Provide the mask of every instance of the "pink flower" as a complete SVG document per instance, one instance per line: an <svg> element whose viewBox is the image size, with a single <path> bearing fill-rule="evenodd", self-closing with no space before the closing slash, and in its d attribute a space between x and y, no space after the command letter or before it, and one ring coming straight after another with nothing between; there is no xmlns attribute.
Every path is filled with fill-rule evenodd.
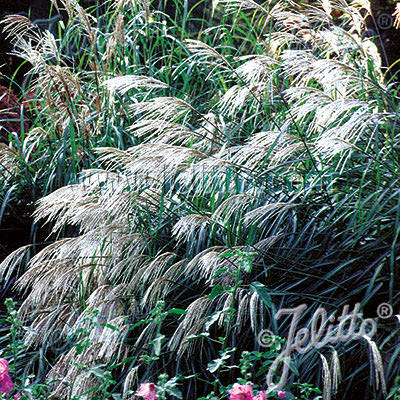
<svg viewBox="0 0 400 400"><path fill-rule="evenodd" d="M156 394L156 385L153 383L142 383L139 388L139 389L135 394L136 396L140 396L144 398L144 400L154 400L158 399L157 395Z"/></svg>
<svg viewBox="0 0 400 400"><path fill-rule="evenodd" d="M9 391L14 389L14 385L9 375L9 368L7 360L3 359L0 359L0 392L2 393L6 393Z"/></svg>
<svg viewBox="0 0 400 400"><path fill-rule="evenodd" d="M252 386L250 385L241 385L237 383L235 383L231 389L229 391L230 396L230 400L251 400L253 399L252 394Z"/></svg>
<svg viewBox="0 0 400 400"><path fill-rule="evenodd" d="M3 375L7 374L7 376L9 372L9 368L8 363L6 359L0 359L0 380L1 380Z"/></svg>
<svg viewBox="0 0 400 400"><path fill-rule="evenodd" d="M6 373L0 376L0 392L2 393L6 393L14 389L15 386L14 385L8 373Z"/></svg>
<svg viewBox="0 0 400 400"><path fill-rule="evenodd" d="M286 392L284 391L280 391L278 392L278 396L280 399L284 399L286 396Z"/></svg>
<svg viewBox="0 0 400 400"><path fill-rule="evenodd" d="M266 400L266 392L264 391L260 391L258 395L257 396L252 399L254 400Z"/></svg>
<svg viewBox="0 0 400 400"><path fill-rule="evenodd" d="M0 393L6 393L14 389L15 386L11 379L9 375L9 367L8 363L6 359L0 359ZM17 399L21 398L21 394L17 393L19 394L14 395L14 399Z"/></svg>

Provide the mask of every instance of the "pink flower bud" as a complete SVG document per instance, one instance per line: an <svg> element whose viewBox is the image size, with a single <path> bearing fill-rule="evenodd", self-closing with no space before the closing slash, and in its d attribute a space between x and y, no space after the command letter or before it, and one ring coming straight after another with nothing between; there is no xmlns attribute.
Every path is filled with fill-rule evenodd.
<svg viewBox="0 0 400 400"><path fill-rule="evenodd" d="M141 396L145 400L154 400L158 399L157 395L156 394L156 386L154 383L150 383L146 382L141 384L138 391L134 394L137 396Z"/></svg>
<svg viewBox="0 0 400 400"><path fill-rule="evenodd" d="M236 383L235 383L231 389L229 391L230 396L229 400L253 400L252 393L252 386L250 385L243 385Z"/></svg>
<svg viewBox="0 0 400 400"><path fill-rule="evenodd" d="M266 400L266 393L265 391L261 391L257 396L252 399L254 400Z"/></svg>

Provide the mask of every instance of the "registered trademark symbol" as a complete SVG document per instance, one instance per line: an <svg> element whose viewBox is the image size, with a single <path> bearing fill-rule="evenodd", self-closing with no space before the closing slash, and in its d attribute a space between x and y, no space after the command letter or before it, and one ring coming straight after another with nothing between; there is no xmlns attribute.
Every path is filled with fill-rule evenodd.
<svg viewBox="0 0 400 400"><path fill-rule="evenodd" d="M377 23L377 24L379 28L384 30L389 29L393 26L393 20L394 22L393 16L387 13L382 13L378 16Z"/></svg>
<svg viewBox="0 0 400 400"><path fill-rule="evenodd" d="M385 319L390 318L393 314L393 310L392 306L388 303L381 303L377 308L377 314L380 318Z"/></svg>

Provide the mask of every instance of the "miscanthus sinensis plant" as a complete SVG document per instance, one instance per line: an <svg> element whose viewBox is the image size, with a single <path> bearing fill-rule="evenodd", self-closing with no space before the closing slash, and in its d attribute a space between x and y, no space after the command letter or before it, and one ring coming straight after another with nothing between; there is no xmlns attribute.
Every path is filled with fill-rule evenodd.
<svg viewBox="0 0 400 400"><path fill-rule="evenodd" d="M125 124L130 123L130 116L123 103L111 101L112 91L105 90L106 81L119 75L135 74L138 78L128 84L137 88L135 96L139 102L147 95L144 89L167 87L173 81L177 91L185 84L196 90L203 87L203 80L194 80L189 73L181 72L179 81L171 75L172 66L180 63L185 54L181 51L180 42L187 34L184 28L187 21L191 16L192 10L187 11L184 18L176 7L176 23L172 17L160 11L150 11L147 2L137 4L133 1L106 2L96 9L85 9L78 2L67 0L54 2L54 10L64 17L51 32L42 29L23 15L9 15L1 21L2 29L14 46L13 53L32 66L31 73L27 75L21 90L25 97L20 112L20 119L30 117L33 128L28 131L22 129L21 135L11 134L9 143L0 147L1 170L0 175L0 220L5 210L11 211L17 202L30 203L62 186L76 181L77 174L83 169L97 165L92 149L97 146L110 146L122 149L137 144L138 140L125 129ZM119 98L125 94L121 85L119 92L114 94Z"/></svg>
<svg viewBox="0 0 400 400"><path fill-rule="evenodd" d="M88 365L121 363L119 371L126 396L132 389L138 373L143 380L156 376L158 368L184 374L202 374L213 380L216 372L205 367L222 348L257 348L257 333L266 328L285 338L290 321L273 321L275 310L308 303L304 325L310 324L312 314L321 305L332 312L360 302L366 315L376 318L376 306L385 301L398 308L398 277L400 217L399 164L399 105L396 85L385 82L374 41L363 36L363 19L369 11L367 2L357 5L341 0L296 4L290 0L261 4L248 0L214 2L213 11L222 21L207 25L195 39L180 30L172 37L162 14L153 12L148 3L114 2L115 35L108 38L102 60L95 58L102 31L92 28L91 14L67 1L63 3L71 20L78 24L88 43L83 49L93 68L86 71L46 62L47 53L58 56L49 33L34 42L27 26L8 21L17 45L32 62L38 86L42 86L51 132L64 132L72 125L91 141L94 134L105 139L97 142L95 168L86 168L75 181L39 200L35 213L37 223L49 223L57 240L32 256L15 286L26 295L18 314L31 326L24 341L43 350L54 336L85 329L85 312L97 310L100 323L90 334L90 346L78 355L75 348L65 350L50 370L49 378L75 382L74 396L93 386L93 380L71 364L84 362ZM323 381L327 400L339 389L341 398L350 398L364 390L380 399L399 371L396 359L399 350L397 322L387 319L374 338L333 345L334 363L331 370L327 358L332 349L324 348L294 357L293 363L303 381ZM6 281L29 253L29 245L11 254L0 267ZM144 47L147 36L162 42L153 58L132 51L132 46ZM129 52L121 59L144 68L124 69L110 58L107 71L98 68L108 55ZM69 386L55 385L53 395L62 398L72 395ZM194 377L185 398L191 398L203 391ZM338 383L340 359L345 366L342 383ZM127 42L126 35L139 34L142 41ZM160 307L176 310L172 313L154 312ZM51 81L61 89L52 91ZM122 134L129 144L118 139ZM124 11L131 13L127 22Z"/></svg>

